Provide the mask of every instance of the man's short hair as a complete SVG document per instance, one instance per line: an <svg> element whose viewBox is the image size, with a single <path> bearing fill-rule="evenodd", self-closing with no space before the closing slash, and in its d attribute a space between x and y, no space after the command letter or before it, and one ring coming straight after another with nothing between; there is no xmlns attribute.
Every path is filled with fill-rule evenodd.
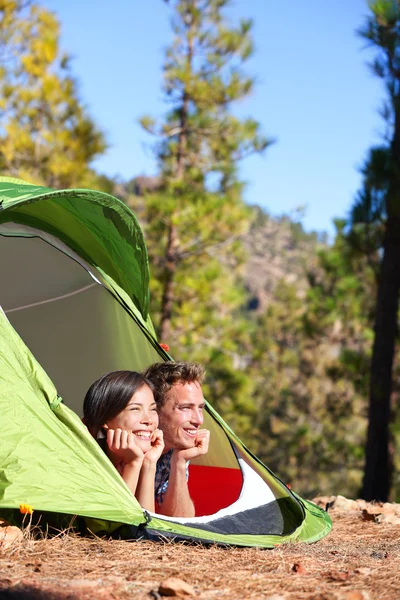
<svg viewBox="0 0 400 600"><path fill-rule="evenodd" d="M205 373L204 367L198 363L190 362L168 362L154 363L144 371L143 376L152 382L155 389L154 394L155 400L158 407L162 407L165 401L166 396L173 386L178 383L199 383L201 386Z"/></svg>

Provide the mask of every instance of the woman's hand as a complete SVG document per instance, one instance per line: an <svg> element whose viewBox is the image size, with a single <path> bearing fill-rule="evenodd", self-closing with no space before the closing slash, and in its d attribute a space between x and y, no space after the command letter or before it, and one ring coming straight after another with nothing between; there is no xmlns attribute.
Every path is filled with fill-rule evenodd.
<svg viewBox="0 0 400 600"><path fill-rule="evenodd" d="M160 457L164 449L163 433L160 429L156 429L153 433L151 439L151 448L145 453L144 458L145 461L148 462L156 463Z"/></svg>
<svg viewBox="0 0 400 600"><path fill-rule="evenodd" d="M107 429L107 443L110 453L111 453L121 459L124 463L129 464L129 463L143 461L144 455L143 451L139 447L136 442L135 435L131 432L116 428L118 429Z"/></svg>

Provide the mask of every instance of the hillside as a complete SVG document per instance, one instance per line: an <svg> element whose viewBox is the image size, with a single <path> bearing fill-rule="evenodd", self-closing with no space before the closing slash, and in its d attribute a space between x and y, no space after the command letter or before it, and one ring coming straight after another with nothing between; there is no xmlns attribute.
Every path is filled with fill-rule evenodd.
<svg viewBox="0 0 400 600"><path fill-rule="evenodd" d="M243 239L247 254L247 259L244 271L244 280L250 295L249 308L254 310L261 311L273 297L277 283L282 280L295 285L301 298L308 286L306 272L313 269L316 263L317 249L325 243L314 233L309 234L305 232L300 222L287 216L277 217L270 216L259 207L253 207L254 217L252 225L248 233Z"/></svg>
<svg viewBox="0 0 400 600"><path fill-rule="evenodd" d="M324 234L310 233L305 232L301 223L301 211L292 215L274 216L269 215L262 207L251 206L252 220L250 229L242 238L246 256L243 272L244 282L249 294L248 309L261 312L273 297L275 288L280 280L296 285L300 297L304 294L308 286L306 272L314 268L317 257L317 249L326 243ZM134 209L140 222L142 218L142 199L146 193L157 191L160 182L159 177L139 176L124 184L119 185L112 191Z"/></svg>

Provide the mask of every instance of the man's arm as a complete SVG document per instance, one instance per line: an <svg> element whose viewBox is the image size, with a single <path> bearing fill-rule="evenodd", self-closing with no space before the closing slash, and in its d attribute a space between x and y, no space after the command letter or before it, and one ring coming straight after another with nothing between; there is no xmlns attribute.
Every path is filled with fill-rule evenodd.
<svg viewBox="0 0 400 600"><path fill-rule="evenodd" d="M181 452L175 450L172 454L170 471L167 490L164 495L162 503L158 507L157 512L168 516L195 517L195 508L193 502L190 497L186 476L186 459L181 456Z"/></svg>
<svg viewBox="0 0 400 600"><path fill-rule="evenodd" d="M194 447L188 449L180 450L175 449L172 453L168 486L164 496L163 501L158 507L158 512L167 516L186 517L195 517L195 508L189 493L186 472L186 462L208 452L210 433L208 430L202 429L198 431Z"/></svg>

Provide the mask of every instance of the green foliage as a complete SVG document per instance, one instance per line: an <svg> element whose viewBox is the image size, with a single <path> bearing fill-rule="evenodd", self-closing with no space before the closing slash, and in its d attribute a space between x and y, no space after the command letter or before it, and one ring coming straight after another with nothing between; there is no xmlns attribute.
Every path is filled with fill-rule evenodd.
<svg viewBox="0 0 400 600"><path fill-rule="evenodd" d="M378 146L370 149L368 156L361 170L363 177L363 187L358 193L351 209L349 223L348 240L353 251L366 256L374 270L378 273L380 260L379 252L383 245L386 220L387 216L386 205L391 168L390 149L386 146Z"/></svg>
<svg viewBox="0 0 400 600"><path fill-rule="evenodd" d="M356 496L360 488L364 453L363 449L366 425L366 401L371 343L371 330L369 317L372 311L375 280L367 261L351 256L342 222L337 222L337 235L334 245L320 250L318 266L309 276L310 287L305 299L300 298L295 286L282 282L276 289L275 296L265 313L257 317L252 336L253 355L250 368L256 383L255 400L259 408L259 454L269 466L301 493L309 495L334 492Z"/></svg>
<svg viewBox="0 0 400 600"><path fill-rule="evenodd" d="M105 145L103 137L85 111L78 98L76 83L70 73L69 58L60 52L59 45L60 27L55 15L34 2L6 1L0 3L0 52L3 58L0 80L0 139L1 143L0 164L4 174L59 188L92 186L96 180L95 174L88 168L92 159L105 151Z"/></svg>
<svg viewBox="0 0 400 600"><path fill-rule="evenodd" d="M241 197L242 185L237 176L237 161L251 153L263 151L268 143L260 133L258 123L251 119L239 120L230 113L231 104L247 96L252 91L253 81L242 72L242 65L252 53L251 22L243 21L236 25L229 25L223 13L229 2L217 0L176 0L170 3L172 16L173 40L166 52L163 90L170 109L161 121L145 115L141 120L142 127L157 138L154 148L160 167L160 187L154 192L146 194L144 200L132 200L144 224L152 267L152 309L161 339L180 355L200 359L207 363L215 349L231 346L232 315L239 310L244 300L244 293L238 281L238 274L244 255L240 239L249 227L249 211ZM232 358L234 350L230 349L227 379L233 377Z"/></svg>

